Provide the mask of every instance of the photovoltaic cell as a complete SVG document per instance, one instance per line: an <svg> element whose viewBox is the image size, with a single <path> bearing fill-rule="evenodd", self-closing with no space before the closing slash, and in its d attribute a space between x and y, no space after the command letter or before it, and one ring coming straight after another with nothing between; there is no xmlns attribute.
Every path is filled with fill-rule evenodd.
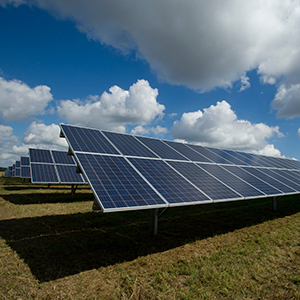
<svg viewBox="0 0 300 300"><path fill-rule="evenodd" d="M235 192L231 189L197 166L196 164L192 163L169 161L168 164L169 164L201 190L213 200L220 200L227 199L225 200L240 199L244 199L241 195Z"/></svg>
<svg viewBox="0 0 300 300"><path fill-rule="evenodd" d="M170 147L160 140L142 137L135 137L139 140L149 148L157 154L157 156L162 158L163 159L167 159L184 160L188 160L188 159Z"/></svg>
<svg viewBox="0 0 300 300"><path fill-rule="evenodd" d="M76 153L76 157L89 182L89 183L98 199L99 203L104 211L114 210L118 209L123 210L130 210L139 208L156 207L166 207L167 205L165 201L152 189L123 157L95 155L92 154Z"/></svg>
<svg viewBox="0 0 300 300"><path fill-rule="evenodd" d="M154 160L146 159L130 158L130 160L133 164L141 173L158 191L170 204L176 204L185 205L193 203L205 202L211 202L211 200L201 192L188 182L180 175L176 172L162 160Z"/></svg>
<svg viewBox="0 0 300 300"><path fill-rule="evenodd" d="M65 125L61 124L61 127L66 138L73 151L85 152L96 153L119 154L118 152L111 144L102 134L99 130L93 129L89 129L78 127Z"/></svg>
<svg viewBox="0 0 300 300"><path fill-rule="evenodd" d="M113 144L117 146L118 150L124 155L128 156L149 157L157 157L154 153L147 148L135 138L133 136L129 135L120 134L109 132L103 132L109 139Z"/></svg>
<svg viewBox="0 0 300 300"><path fill-rule="evenodd" d="M198 164L199 166L220 180L224 183L232 188L241 195L246 198L251 198L257 197L264 196L264 193L253 187L246 182L242 180L236 176L233 175L218 165Z"/></svg>

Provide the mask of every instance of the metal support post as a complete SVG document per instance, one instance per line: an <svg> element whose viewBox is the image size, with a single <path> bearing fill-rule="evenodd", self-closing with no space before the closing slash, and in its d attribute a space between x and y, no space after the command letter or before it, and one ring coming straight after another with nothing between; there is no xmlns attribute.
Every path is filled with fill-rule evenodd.
<svg viewBox="0 0 300 300"><path fill-rule="evenodd" d="M272 200L272 209L273 211L277 211L277 197L273 197Z"/></svg>
<svg viewBox="0 0 300 300"><path fill-rule="evenodd" d="M158 221L158 208L154 209L152 209L151 212L151 222L150 235L153 236L157 235Z"/></svg>

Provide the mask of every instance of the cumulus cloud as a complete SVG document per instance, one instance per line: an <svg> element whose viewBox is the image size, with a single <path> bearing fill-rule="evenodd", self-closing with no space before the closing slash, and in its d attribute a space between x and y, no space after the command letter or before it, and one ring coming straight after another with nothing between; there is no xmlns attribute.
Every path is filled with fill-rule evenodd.
<svg viewBox="0 0 300 300"><path fill-rule="evenodd" d="M130 87L128 91L116 86L114 86L109 89L109 93L105 92L100 96L95 96L91 97L85 102L66 100L61 102L57 109L59 115L70 123L103 129L108 129L120 132L125 132L126 130L125 126L129 124L133 125L138 124L143 125L148 124L154 120L154 119L163 117L164 105L159 104L156 99L158 95L158 90L151 88L147 80L139 80Z"/></svg>
<svg viewBox="0 0 300 300"><path fill-rule="evenodd" d="M204 111L199 110L194 112L184 113L179 121L175 121L173 126L171 129L171 134L174 138L185 141L205 145L230 149L249 150L255 150L262 149L267 146L267 139L268 139L275 135L282 137L283 135L279 130L279 126L271 127L263 123L253 124L246 120L237 119L237 116L227 101L223 101L202 110Z"/></svg>
<svg viewBox="0 0 300 300"><path fill-rule="evenodd" d="M26 84L18 80L14 80L8 81L1 77L0 78L0 116L4 118L5 121L26 121L31 116L36 115L40 115L45 113L45 109L49 102L53 99L52 95L48 86L41 85L31 88Z"/></svg>
<svg viewBox="0 0 300 300"><path fill-rule="evenodd" d="M7 166L14 163L18 158L19 157L10 152L11 147L18 142L18 138L14 135L13 134L13 128L9 126L1 125L0 123L0 166Z"/></svg>
<svg viewBox="0 0 300 300"><path fill-rule="evenodd" d="M65 139L59 137L60 131L60 127L56 124L46 125L42 123L32 122L24 134L23 139L24 146L28 145L28 148L33 146L36 148L59 149L63 149L61 148L67 149L67 143Z"/></svg>
<svg viewBox="0 0 300 300"><path fill-rule="evenodd" d="M269 156L278 157L284 157L286 156L282 156L280 151L279 150L275 148L273 144L268 144L263 148L259 150L255 151L252 151L252 153L257 154Z"/></svg>
<svg viewBox="0 0 300 300"><path fill-rule="evenodd" d="M277 115L279 118L284 117L288 119L291 119L295 117L300 116L300 84L294 84L296 85L291 85L288 87L284 86L286 85L281 85L278 89L276 94L271 104L274 109L278 111Z"/></svg>
<svg viewBox="0 0 300 300"><path fill-rule="evenodd" d="M168 129L166 127L162 127L158 125L155 127L144 127L140 125L139 125L132 129L130 133L134 135L144 135L153 134L156 136L162 136L167 133L168 133Z"/></svg>
<svg viewBox="0 0 300 300"><path fill-rule="evenodd" d="M298 51L300 43L300 2L293 0L254 0L250 1L230 0L221 1L217 0L205 1L193 0L189 1L175 0L141 0L137 1L127 0L92 0L88 1L76 0L71 1L67 0L1 0L2 6L6 3L18 5L24 3L37 6L50 12L59 18L72 20L80 31L84 33L90 38L112 46L126 53L134 50L139 58L147 60L152 69L157 73L160 78L174 84L181 84L197 90L203 91L218 87L231 87L233 82L238 80L249 70L257 69L263 82L273 83L282 76L288 80L296 80L300 83L300 52Z"/></svg>
<svg viewBox="0 0 300 300"><path fill-rule="evenodd" d="M9 126L1 125L0 123L0 149L3 150L6 148L10 147L12 144L17 143L18 139L17 137L13 135L13 128Z"/></svg>

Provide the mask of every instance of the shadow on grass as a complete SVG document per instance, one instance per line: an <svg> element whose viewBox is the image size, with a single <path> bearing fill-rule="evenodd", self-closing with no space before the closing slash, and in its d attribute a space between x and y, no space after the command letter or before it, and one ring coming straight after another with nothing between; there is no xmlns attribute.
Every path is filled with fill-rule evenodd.
<svg viewBox="0 0 300 300"><path fill-rule="evenodd" d="M52 192L45 192L44 189L42 193L26 193L18 194L0 195L3 199L17 205L43 204L50 203L65 203L78 202L93 201L94 197L92 193L83 191L77 191L74 195L72 199L71 194L71 189L70 187L69 192L66 188L65 192L60 192L58 193L54 191Z"/></svg>
<svg viewBox="0 0 300 300"><path fill-rule="evenodd" d="M105 214L98 212L80 214L4 220L0 222L0 234L8 244L30 268L34 276L41 282L58 279L84 271L133 260L140 256L161 252L180 246L187 243L225 233L273 219L293 214L300 211L300 202L299 196L285 197L278 201L278 212L271 211L271 199L266 199L194 206L169 209L159 220L158 235L152 239L149 235L150 223L150 211L141 211Z"/></svg>

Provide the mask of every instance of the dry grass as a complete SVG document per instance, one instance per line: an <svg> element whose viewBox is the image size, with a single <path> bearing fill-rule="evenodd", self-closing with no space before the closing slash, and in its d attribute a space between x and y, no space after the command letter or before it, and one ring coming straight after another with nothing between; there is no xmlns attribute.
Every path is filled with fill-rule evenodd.
<svg viewBox="0 0 300 300"><path fill-rule="evenodd" d="M73 201L70 197L70 186L58 186L34 185L16 178L12 179L0 177L0 299L300 299L300 196L282 198L279 202L277 212L271 212L271 200L267 199L171 209L164 214L159 221L158 235L154 238L149 237L150 211L107 214L91 211L93 196L88 187L81 187L76 193Z"/></svg>

